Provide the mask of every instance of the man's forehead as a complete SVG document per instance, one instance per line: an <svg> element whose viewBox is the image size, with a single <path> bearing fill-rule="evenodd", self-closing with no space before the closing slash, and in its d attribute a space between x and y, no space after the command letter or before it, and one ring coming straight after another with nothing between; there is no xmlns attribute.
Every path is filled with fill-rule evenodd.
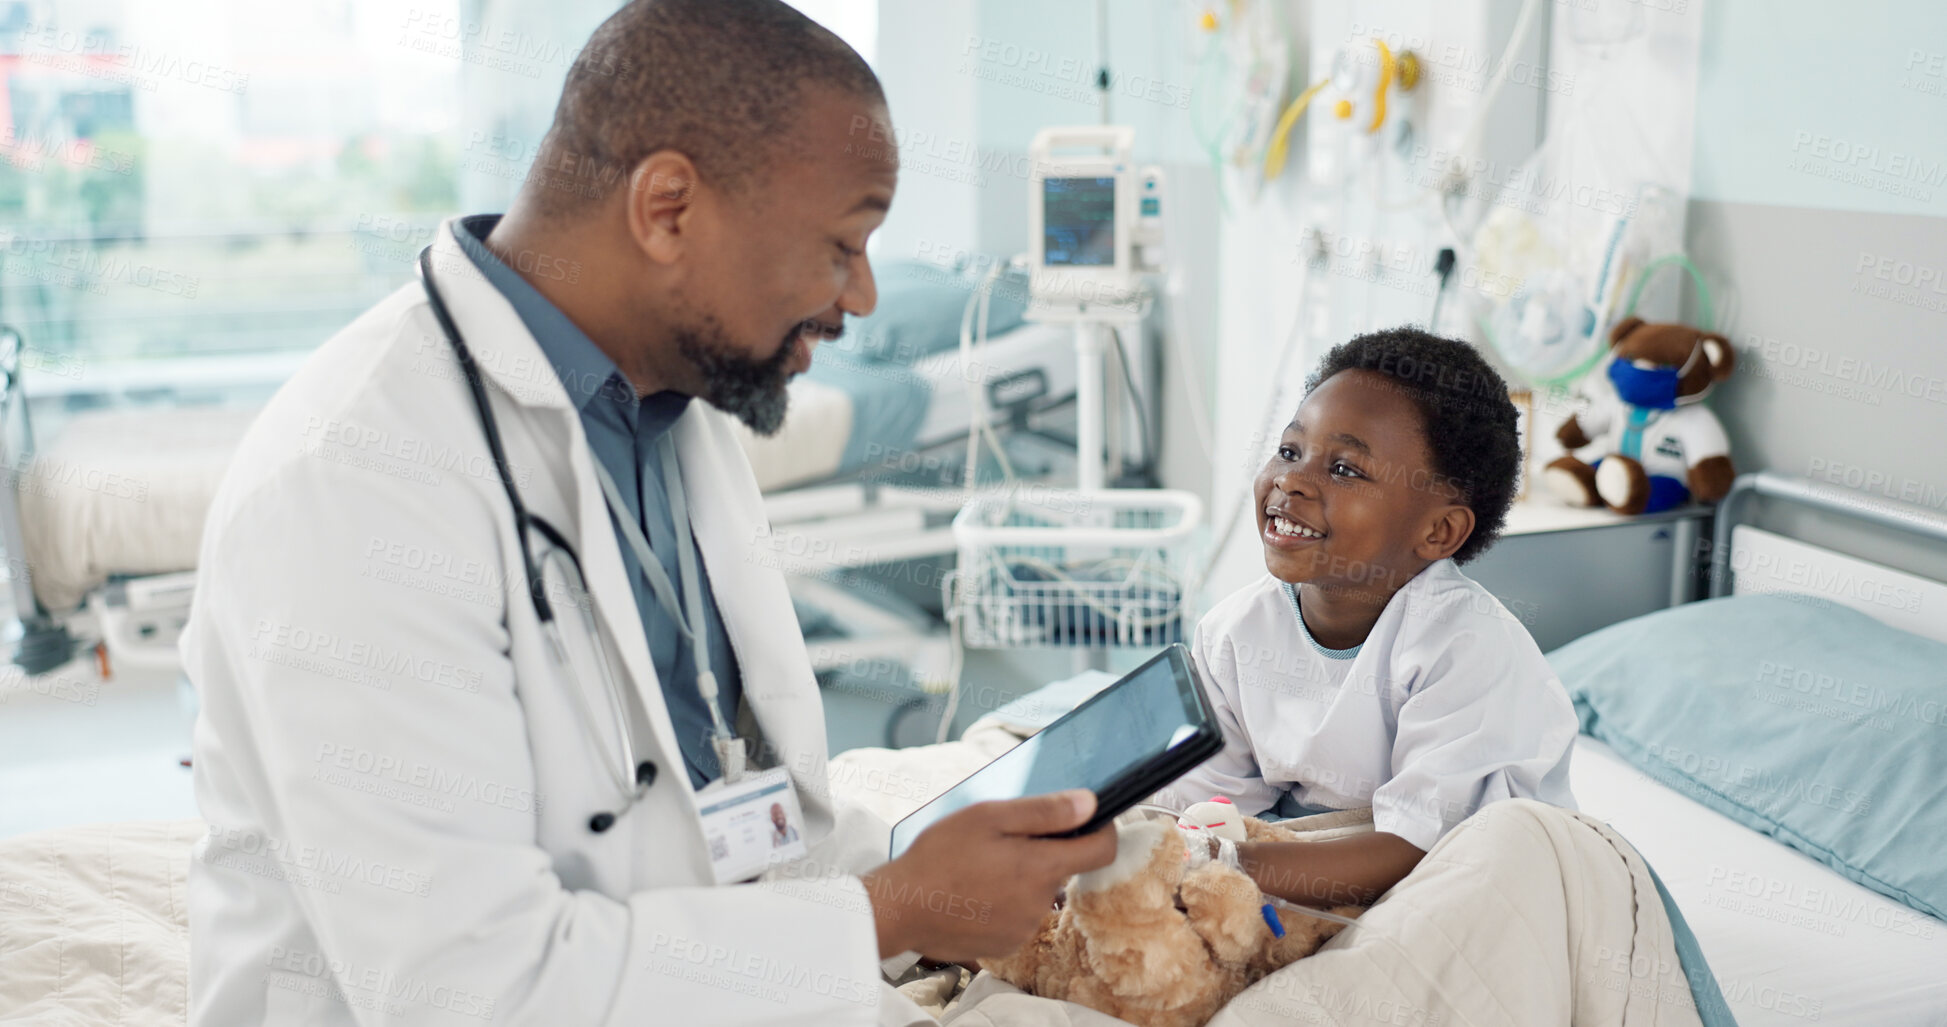
<svg viewBox="0 0 1947 1027"><path fill-rule="evenodd" d="M899 161L899 150L888 111L877 99L841 94L827 88L808 88L802 108L803 115L795 128L799 145L815 159L827 159L855 174L888 179L896 178Z"/></svg>

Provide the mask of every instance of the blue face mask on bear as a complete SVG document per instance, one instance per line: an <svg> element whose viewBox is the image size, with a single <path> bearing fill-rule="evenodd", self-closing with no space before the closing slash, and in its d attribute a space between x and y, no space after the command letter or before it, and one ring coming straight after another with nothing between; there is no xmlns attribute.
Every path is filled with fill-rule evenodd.
<svg viewBox="0 0 1947 1027"><path fill-rule="evenodd" d="M1620 398L1631 406L1654 409L1671 409L1675 407L1681 378L1697 357L1698 349L1694 348L1682 367L1674 368L1665 366L1644 370L1628 360L1618 358L1611 362L1607 373Z"/></svg>

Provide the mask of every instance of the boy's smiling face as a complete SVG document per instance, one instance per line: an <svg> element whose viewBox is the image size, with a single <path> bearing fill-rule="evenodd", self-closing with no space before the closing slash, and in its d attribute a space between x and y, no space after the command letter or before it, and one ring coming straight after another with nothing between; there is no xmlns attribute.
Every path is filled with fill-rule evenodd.
<svg viewBox="0 0 1947 1027"><path fill-rule="evenodd" d="M1473 513L1431 467L1422 414L1412 399L1384 375L1368 370L1349 370L1333 375L1308 394L1255 481L1257 519L1268 570L1284 582L1356 588L1383 600L1430 563L1455 552L1473 527Z"/></svg>

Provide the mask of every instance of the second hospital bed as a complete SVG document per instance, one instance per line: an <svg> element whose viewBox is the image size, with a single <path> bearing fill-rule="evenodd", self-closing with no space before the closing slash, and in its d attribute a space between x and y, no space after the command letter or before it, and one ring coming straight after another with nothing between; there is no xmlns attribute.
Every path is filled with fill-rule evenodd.
<svg viewBox="0 0 1947 1027"><path fill-rule="evenodd" d="M204 517L238 441L255 416L255 409L219 407L126 408L78 413L44 447L36 447L22 372L27 363L16 335L0 351L0 458L11 471L0 494L0 528L21 636L14 661L29 673L44 673L68 661L79 647L99 643L103 664L173 666L176 639L187 616ZM1005 308L996 317L994 335L977 343L970 357L925 338L956 329L969 287L964 276L919 266L893 269L887 292L892 309L848 327L848 336L820 353L812 371L793 381L785 426L770 438L743 431L744 447L778 524L809 517L824 539L871 534L873 561L950 553L946 529L926 530L924 513L957 506L944 486L958 474L927 454L966 436L973 405L983 399L1015 421L1072 402L1076 373L1071 334L1058 327L1025 323ZM802 603L818 606L877 639L875 652L909 652L917 641L943 646L943 633L910 611L886 612L884 603L862 603L817 579L832 563L789 564ZM825 480L869 478L876 469L932 481L936 488L887 493L889 513L852 487L840 505L814 487ZM842 646L823 652L830 665L859 660L863 650ZM900 306L900 293L924 295L934 310Z"/></svg>

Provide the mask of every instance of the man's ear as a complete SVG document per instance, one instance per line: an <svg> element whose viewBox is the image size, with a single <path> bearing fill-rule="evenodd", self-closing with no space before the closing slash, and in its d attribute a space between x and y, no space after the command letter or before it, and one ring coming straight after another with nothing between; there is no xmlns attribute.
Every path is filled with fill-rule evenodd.
<svg viewBox="0 0 1947 1027"><path fill-rule="evenodd" d="M1470 537L1475 526L1475 515L1471 508L1462 504L1449 504L1436 511L1421 541L1415 548L1415 554L1429 563L1441 559L1451 557Z"/></svg>
<svg viewBox="0 0 1947 1027"><path fill-rule="evenodd" d="M697 193L698 178L695 166L685 154L672 150L660 150L643 159L632 172L625 197L627 225L637 246L652 260L663 264L673 263L683 251Z"/></svg>
<svg viewBox="0 0 1947 1027"><path fill-rule="evenodd" d="M1610 333L1610 345L1614 347L1620 345L1627 336L1645 324L1642 318L1632 315L1625 318L1614 326Z"/></svg>
<svg viewBox="0 0 1947 1027"><path fill-rule="evenodd" d="M1704 355L1710 364L1712 381L1723 381L1730 377L1735 367L1735 352L1728 339L1720 334L1707 333L1700 336L1699 343L1702 347Z"/></svg>

